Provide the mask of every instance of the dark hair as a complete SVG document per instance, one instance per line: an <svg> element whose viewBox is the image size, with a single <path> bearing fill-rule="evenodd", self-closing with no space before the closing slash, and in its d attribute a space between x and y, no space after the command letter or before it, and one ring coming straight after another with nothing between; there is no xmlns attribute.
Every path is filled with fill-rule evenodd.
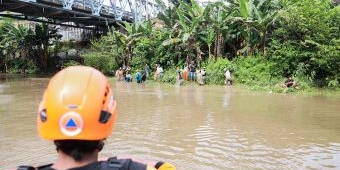
<svg viewBox="0 0 340 170"><path fill-rule="evenodd" d="M93 141L79 140L57 140L55 141L54 141L57 151L61 151L66 154L70 156L76 161L80 161L84 159L87 155L91 154L98 149L100 151L101 151L104 145L104 142L100 140Z"/></svg>

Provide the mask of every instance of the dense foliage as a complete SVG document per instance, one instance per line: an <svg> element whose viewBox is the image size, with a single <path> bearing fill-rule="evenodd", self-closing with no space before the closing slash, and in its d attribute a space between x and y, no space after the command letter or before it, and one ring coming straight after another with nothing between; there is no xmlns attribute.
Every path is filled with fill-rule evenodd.
<svg viewBox="0 0 340 170"><path fill-rule="evenodd" d="M123 31L114 30L107 36L94 43L95 53L109 52L117 64L109 68L115 68L125 65L129 65L137 69L142 69L145 64L153 65L159 64L170 72L165 74L163 81L172 83L169 79L174 77L176 65L182 67L184 63L193 63L199 68L206 66L209 74L207 82L214 84L223 84L223 68L230 68L237 82L243 84L261 86L275 86L283 81L285 76L294 75L300 82L301 87L318 86L339 87L340 75L340 70L338 66L340 62L340 8L328 0L298 0L294 1L284 0L243 0L219 1L209 4L206 8L202 8L195 0L191 1L173 1L173 6L165 6L162 1L158 2L164 11L155 19L136 24L122 23Z"/></svg>
<svg viewBox="0 0 340 170"><path fill-rule="evenodd" d="M1 71L10 72L35 72L39 70L46 71L48 68L48 63L49 55L48 50L50 45L50 40L59 40L61 37L61 35L57 34L57 29L54 27L50 27L46 24L41 24L19 25L15 26L12 20L7 19L0 22L0 67Z"/></svg>
<svg viewBox="0 0 340 170"><path fill-rule="evenodd" d="M276 74L283 74L288 73L307 78L315 85L320 86L338 86L339 82L340 70L338 66L340 62L340 10L339 6L335 8L330 5L329 1L323 0L306 0L302 1L298 1L288 6L281 13L279 22L277 22L276 28L273 33L273 37L270 45L271 49L268 58L276 64L273 71Z"/></svg>

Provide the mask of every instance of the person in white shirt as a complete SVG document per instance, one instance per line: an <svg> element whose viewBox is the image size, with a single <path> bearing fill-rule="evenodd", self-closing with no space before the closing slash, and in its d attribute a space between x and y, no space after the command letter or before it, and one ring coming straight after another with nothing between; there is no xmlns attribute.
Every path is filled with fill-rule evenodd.
<svg viewBox="0 0 340 170"><path fill-rule="evenodd" d="M161 79L163 75L163 68L159 65L158 64L157 71L158 75L158 79Z"/></svg>
<svg viewBox="0 0 340 170"><path fill-rule="evenodd" d="M230 71L228 69L224 69L225 74L224 72L225 80L225 85L230 85L228 86L232 85L232 80Z"/></svg>

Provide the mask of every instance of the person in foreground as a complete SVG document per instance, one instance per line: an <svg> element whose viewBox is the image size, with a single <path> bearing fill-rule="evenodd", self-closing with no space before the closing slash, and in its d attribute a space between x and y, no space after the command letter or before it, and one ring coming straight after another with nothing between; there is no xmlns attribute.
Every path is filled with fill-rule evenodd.
<svg viewBox="0 0 340 170"><path fill-rule="evenodd" d="M21 166L17 168L20 170L91 170L174 170L176 169L172 164L161 162L144 162L136 159L111 157L106 160L98 160L99 153L102 149L104 145L104 140L111 134L117 115L117 105L115 100L107 78L99 71L91 67L81 66L71 66L62 70L52 77L44 94L38 110L37 123L38 134L43 138L49 140L53 140L57 151L57 158L54 163L37 167L27 166Z"/></svg>

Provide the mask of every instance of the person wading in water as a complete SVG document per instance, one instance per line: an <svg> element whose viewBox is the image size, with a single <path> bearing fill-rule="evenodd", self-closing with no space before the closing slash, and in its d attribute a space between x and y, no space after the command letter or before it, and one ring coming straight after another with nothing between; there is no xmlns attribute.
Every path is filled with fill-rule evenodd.
<svg viewBox="0 0 340 170"><path fill-rule="evenodd" d="M117 115L117 105L112 92L108 79L99 71L91 67L83 66L70 66L60 71L50 80L47 88L44 93L43 98L39 106L37 117L37 124L38 134L45 139L54 141L57 153L57 158L54 163L37 167L27 166L19 166L18 170L175 170L176 168L171 164L163 162L145 162L134 159L126 158L112 157L105 160L98 160L98 156L104 145L104 140L111 134Z"/></svg>

